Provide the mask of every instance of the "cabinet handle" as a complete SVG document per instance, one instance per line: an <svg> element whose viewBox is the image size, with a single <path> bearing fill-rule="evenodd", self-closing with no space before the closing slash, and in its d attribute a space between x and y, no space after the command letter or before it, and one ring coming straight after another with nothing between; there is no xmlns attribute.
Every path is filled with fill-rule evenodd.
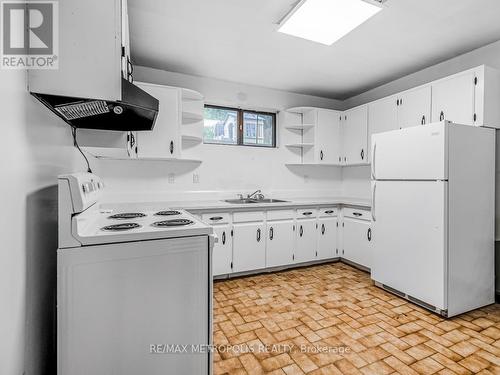
<svg viewBox="0 0 500 375"><path fill-rule="evenodd" d="M261 229L259 229L261 228L257 229L257 235L256 239L257 237L257 242L260 242L261 238Z"/></svg>
<svg viewBox="0 0 500 375"><path fill-rule="evenodd" d="M363 216L362 215L362 213L357 212L353 212L353 215L357 217Z"/></svg>
<svg viewBox="0 0 500 375"><path fill-rule="evenodd" d="M320 154L320 160L323 160L323 152L321 149Z"/></svg>
<svg viewBox="0 0 500 375"><path fill-rule="evenodd" d="M222 244L225 245L226 241L226 235L225 230L222 235Z"/></svg>
<svg viewBox="0 0 500 375"><path fill-rule="evenodd" d="M425 125L426 123L425 114L423 117L422 115L421 125Z"/></svg>
<svg viewBox="0 0 500 375"><path fill-rule="evenodd" d="M442 121L446 118L445 117L444 111L441 111L440 116L440 121Z"/></svg>
<svg viewBox="0 0 500 375"><path fill-rule="evenodd" d="M339 163L340 161L341 163L342 159L339 155Z"/></svg>
<svg viewBox="0 0 500 375"><path fill-rule="evenodd" d="M367 232L367 237L368 241L371 241L372 237L372 232L370 227Z"/></svg>
<svg viewBox="0 0 500 375"><path fill-rule="evenodd" d="M336 211L332 210L329 210L325 211L325 214L332 214Z"/></svg>
<svg viewBox="0 0 500 375"><path fill-rule="evenodd" d="M130 59L131 58L127 57L127 80L131 83L133 83L133 73L134 69Z"/></svg>
<svg viewBox="0 0 500 375"><path fill-rule="evenodd" d="M397 99L396 104L398 107L399 105L399 99Z"/></svg>
<svg viewBox="0 0 500 375"><path fill-rule="evenodd" d="M322 224L321 231L322 235L326 234L325 233L325 226L326 225Z"/></svg>
<svg viewBox="0 0 500 375"><path fill-rule="evenodd" d="M173 154L174 150L174 143L172 140L170 143L170 153Z"/></svg>
<svg viewBox="0 0 500 375"><path fill-rule="evenodd" d="M271 228L270 226L269 235L270 240L273 240L274 235L274 231L272 226Z"/></svg>
<svg viewBox="0 0 500 375"><path fill-rule="evenodd" d="M219 216L215 217L212 217L208 220L215 221L219 221L223 219L223 217Z"/></svg>
<svg viewBox="0 0 500 375"><path fill-rule="evenodd" d="M312 215L312 212L303 212L303 215L308 216Z"/></svg>
<svg viewBox="0 0 500 375"><path fill-rule="evenodd" d="M303 236L303 228L301 224L299 231L300 238L301 237Z"/></svg>
<svg viewBox="0 0 500 375"><path fill-rule="evenodd" d="M362 148L361 152L360 156L361 154L361 159L364 160L364 148L363 150Z"/></svg>
<svg viewBox="0 0 500 375"><path fill-rule="evenodd" d="M348 158L344 157L344 162L348 161L347 160L347 159Z"/></svg>

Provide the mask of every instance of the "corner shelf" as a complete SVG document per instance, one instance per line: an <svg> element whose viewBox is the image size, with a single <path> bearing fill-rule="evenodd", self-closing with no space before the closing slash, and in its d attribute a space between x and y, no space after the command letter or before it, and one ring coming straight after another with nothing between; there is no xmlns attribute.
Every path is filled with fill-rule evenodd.
<svg viewBox="0 0 500 375"><path fill-rule="evenodd" d="M296 125L293 125L285 126L285 129L292 130L303 131L308 130L315 127L315 125L313 124L300 124Z"/></svg>
<svg viewBox="0 0 500 375"><path fill-rule="evenodd" d="M188 112L182 112L182 124L185 125L189 125L198 123L202 121L203 119L203 115L198 113Z"/></svg>
<svg viewBox="0 0 500 375"><path fill-rule="evenodd" d="M171 158L163 158L159 157L157 158L151 157L141 158L121 157L99 156L93 156L97 159L102 160L125 161L134 161L138 162L149 161L154 161L171 162L200 164L203 162L200 160L191 159Z"/></svg>
<svg viewBox="0 0 500 375"><path fill-rule="evenodd" d="M303 166L310 167L344 167L344 165L339 164L335 164L317 163L286 163L285 166L292 167L305 167Z"/></svg>
<svg viewBox="0 0 500 375"><path fill-rule="evenodd" d="M193 102L204 101L204 96L200 93L196 91L189 89L182 88L182 101L187 102Z"/></svg>
<svg viewBox="0 0 500 375"><path fill-rule="evenodd" d="M314 144L312 143L298 143L294 144L287 144L284 146L291 148L310 148L314 147Z"/></svg>
<svg viewBox="0 0 500 375"><path fill-rule="evenodd" d="M201 143L203 141L202 137L200 137L192 135L181 135L182 141L184 141L196 143Z"/></svg>

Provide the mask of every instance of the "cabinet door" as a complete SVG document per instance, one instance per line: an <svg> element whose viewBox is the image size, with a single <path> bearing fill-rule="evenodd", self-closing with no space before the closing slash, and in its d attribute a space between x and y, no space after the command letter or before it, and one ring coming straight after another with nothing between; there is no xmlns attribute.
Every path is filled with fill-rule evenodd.
<svg viewBox="0 0 500 375"><path fill-rule="evenodd" d="M179 117L179 104L180 94L178 89L162 86L149 84L137 83L138 86L159 100L159 112L155 126L152 131L142 132L137 133L138 158L178 158L180 154Z"/></svg>
<svg viewBox="0 0 500 375"><path fill-rule="evenodd" d="M297 239L296 243L295 262L304 262L311 261L316 259L317 246L316 239L317 241L316 233L317 231L316 224L317 226L316 219L305 219L297 221L296 233L297 233L296 237Z"/></svg>
<svg viewBox="0 0 500 375"><path fill-rule="evenodd" d="M286 220L284 221L268 222L267 229L266 267L274 267L293 263L294 245L294 224L293 220Z"/></svg>
<svg viewBox="0 0 500 375"><path fill-rule="evenodd" d="M122 53L122 77L125 79L130 81L132 78L132 72L130 46L129 25L128 4L127 0L121 0L121 36L122 38L121 45L124 51L124 56Z"/></svg>
<svg viewBox="0 0 500 375"><path fill-rule="evenodd" d="M431 86L427 86L405 92L400 95L398 109L398 128L403 128L427 124L430 123L431 115Z"/></svg>
<svg viewBox="0 0 500 375"><path fill-rule="evenodd" d="M369 104L368 113L368 127L369 131L368 136L368 150L371 150L371 136L375 134L398 129L397 116L398 100L397 96L390 96L392 97L385 98ZM370 160L371 155L368 155L368 160Z"/></svg>
<svg viewBox="0 0 500 375"><path fill-rule="evenodd" d="M338 257L337 250L337 217L331 218L322 218L318 220L318 232L317 259L328 259Z"/></svg>
<svg viewBox="0 0 500 375"><path fill-rule="evenodd" d="M341 155L340 138L340 113L336 111L322 110L318 110L317 118L315 142L315 149L317 153L317 162L321 164L330 164L339 163Z"/></svg>
<svg viewBox="0 0 500 375"><path fill-rule="evenodd" d="M231 228L228 224L224 226L214 226L214 231L218 238L218 242L214 244L212 263L213 276L228 274L232 272L231 266L232 260L232 243Z"/></svg>
<svg viewBox="0 0 500 375"><path fill-rule="evenodd" d="M474 81L475 75L473 71L469 71L436 82L432 84L432 122L437 122L443 120L448 120L459 124L474 125L474 110L475 90Z"/></svg>
<svg viewBox="0 0 500 375"><path fill-rule="evenodd" d="M371 238L370 227L370 223L367 221L362 221L349 218L344 218L343 235L343 241L344 245L342 257L357 264L370 268L371 266L371 257L369 243Z"/></svg>
<svg viewBox="0 0 500 375"><path fill-rule="evenodd" d="M266 238L264 224L262 223L246 223L242 224L235 224L233 228L233 272L239 272L262 269L266 267Z"/></svg>
<svg viewBox="0 0 500 375"><path fill-rule="evenodd" d="M357 164L366 164L368 156L367 149L367 129L368 115L367 106L360 106L344 113L342 128L344 152L344 163L348 165Z"/></svg>

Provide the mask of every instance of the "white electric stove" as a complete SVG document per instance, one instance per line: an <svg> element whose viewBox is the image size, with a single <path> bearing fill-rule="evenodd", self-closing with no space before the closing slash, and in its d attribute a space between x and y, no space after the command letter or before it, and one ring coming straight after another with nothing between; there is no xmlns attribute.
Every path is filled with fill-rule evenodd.
<svg viewBox="0 0 500 375"><path fill-rule="evenodd" d="M212 295L211 254L214 241L211 228L183 210L172 210L159 204L108 204L102 200L105 185L98 176L87 173L59 176L58 318L58 375L161 374L211 374L211 355L208 347L211 343ZM175 348L187 348L187 351L179 352Z"/></svg>

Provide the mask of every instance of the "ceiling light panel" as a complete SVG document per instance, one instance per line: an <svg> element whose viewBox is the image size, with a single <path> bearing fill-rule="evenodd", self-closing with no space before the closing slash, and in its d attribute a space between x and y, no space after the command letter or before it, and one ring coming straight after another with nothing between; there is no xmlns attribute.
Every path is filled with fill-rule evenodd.
<svg viewBox="0 0 500 375"><path fill-rule="evenodd" d="M278 31L287 34L320 43L330 45L341 38L373 16L381 10L380 2L376 1L358 0L302 0L280 24Z"/></svg>

